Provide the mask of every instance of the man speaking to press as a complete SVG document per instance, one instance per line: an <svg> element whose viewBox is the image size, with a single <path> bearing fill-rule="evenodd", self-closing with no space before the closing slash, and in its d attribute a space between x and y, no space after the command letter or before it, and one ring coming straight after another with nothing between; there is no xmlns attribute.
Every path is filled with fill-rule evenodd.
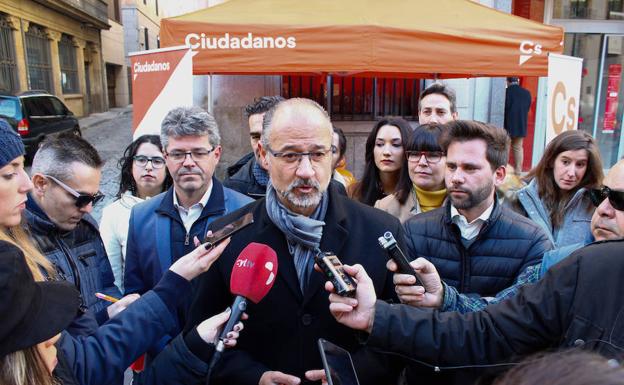
<svg viewBox="0 0 624 385"><path fill-rule="evenodd" d="M278 266L274 285L260 303L248 305L245 332L238 341L238 350L224 353L211 378L211 384L264 385L282 384L295 385L305 382L305 372L323 367L316 341L322 337L351 351L356 369L364 385L380 385L392 383L389 364L366 349L361 349L356 333L335 321L329 311L329 303L323 287L325 280L322 274L313 270L316 251L333 252L343 263L364 265L371 273L371 289L385 299L396 299L391 273L385 267L386 259L376 239L386 231L392 231L402 243L402 232L399 221L390 215L349 199L331 184L331 149L333 129L327 113L319 104L307 99L289 99L274 106L264 117L260 148L260 158L270 175L266 196L247 206L212 223L211 229L216 230L248 213L253 214L254 222L232 236L232 242L210 271L198 279L198 290L190 315L189 328L205 315L218 312L231 304L233 297L229 290L233 263L239 252L251 242L266 244L277 253Z"/></svg>

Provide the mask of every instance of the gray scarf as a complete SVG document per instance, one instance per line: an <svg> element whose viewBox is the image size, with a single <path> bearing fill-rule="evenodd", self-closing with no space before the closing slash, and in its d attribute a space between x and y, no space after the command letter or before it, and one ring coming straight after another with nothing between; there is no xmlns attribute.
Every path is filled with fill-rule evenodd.
<svg viewBox="0 0 624 385"><path fill-rule="evenodd" d="M268 215L272 221L286 236L289 251L294 258L294 262L299 281L301 292L305 294L305 289L314 264L314 256L320 246L320 242L322 237L324 222L329 200L327 191L323 193L320 203L312 215L308 217L291 212L280 202L277 196L277 192L270 181L267 186L266 199L266 207Z"/></svg>

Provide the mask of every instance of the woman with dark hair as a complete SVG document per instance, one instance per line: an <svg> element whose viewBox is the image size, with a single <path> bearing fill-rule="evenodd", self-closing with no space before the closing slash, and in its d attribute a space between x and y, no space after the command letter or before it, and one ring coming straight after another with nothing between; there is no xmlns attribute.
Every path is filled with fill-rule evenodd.
<svg viewBox="0 0 624 385"><path fill-rule="evenodd" d="M436 123L420 125L408 138L405 145L405 158L395 193L375 202L375 207L387 212L398 218L402 223L421 212L426 212L442 206L447 196L444 177L445 171L445 155L438 142L440 137L443 133L443 126Z"/></svg>
<svg viewBox="0 0 624 385"><path fill-rule="evenodd" d="M349 196L365 204L373 206L377 200L395 192L404 161L404 144L412 130L408 122L400 118L384 118L375 124L366 141L365 164L364 176L361 181L349 187Z"/></svg>
<svg viewBox="0 0 624 385"><path fill-rule="evenodd" d="M530 183L517 192L517 202L523 214L541 226L549 236L556 248L577 243L588 243L593 241L590 224L594 208L586 190L599 187L603 178L602 163L598 147L592 136L581 130L565 131L553 139L548 145L539 163L525 178Z"/></svg>
<svg viewBox="0 0 624 385"><path fill-rule="evenodd" d="M123 156L118 163L121 170L120 185L116 200L103 209L100 227L100 232L112 269L115 279L115 284L123 294L124 290L123 280L128 229L131 209L136 204L165 191L171 184L171 179L165 166L165 161L159 136L155 135L143 135L130 144L125 150Z"/></svg>

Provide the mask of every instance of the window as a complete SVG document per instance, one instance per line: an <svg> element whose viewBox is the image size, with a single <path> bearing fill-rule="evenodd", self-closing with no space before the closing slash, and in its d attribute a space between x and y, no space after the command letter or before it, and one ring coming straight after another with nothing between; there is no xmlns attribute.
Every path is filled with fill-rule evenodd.
<svg viewBox="0 0 624 385"><path fill-rule="evenodd" d="M19 88L18 84L16 58L13 35L13 32L7 19L0 13L0 89L10 92L16 92Z"/></svg>
<svg viewBox="0 0 624 385"><path fill-rule="evenodd" d="M159 14L158 0L155 0L155 10L157 17Z"/></svg>
<svg viewBox="0 0 624 385"><path fill-rule="evenodd" d="M145 50L149 50L149 37L148 28L146 27L144 27L144 34Z"/></svg>
<svg viewBox="0 0 624 385"><path fill-rule="evenodd" d="M74 47L73 42L70 36L63 34L58 44L59 52L59 57L61 72L61 80L62 90L64 94L78 93L80 92L78 80L78 74L76 54L76 47Z"/></svg>
<svg viewBox="0 0 624 385"><path fill-rule="evenodd" d="M25 35L26 49L26 53L28 72L29 85L30 89L52 91L52 69L50 55L50 48L49 41L43 28L39 26L31 24L28 31Z"/></svg>
<svg viewBox="0 0 624 385"><path fill-rule="evenodd" d="M121 24L120 9L119 0L107 0L108 8L108 18L117 22Z"/></svg>
<svg viewBox="0 0 624 385"><path fill-rule="evenodd" d="M398 116L411 120L417 120L418 102L421 81L417 79L376 78L343 76L335 76L326 78L319 76L283 76L282 95L287 98L296 97L303 97L315 100L329 111L333 120L373 120L385 116Z"/></svg>
<svg viewBox="0 0 624 385"><path fill-rule="evenodd" d="M576 0L554 0L554 11L553 15L555 19L572 19L615 20L624 20L624 0L610 0L598 1Z"/></svg>
<svg viewBox="0 0 624 385"><path fill-rule="evenodd" d="M41 117L54 116L58 114L55 110L50 97L45 97L37 96L35 97L27 97L23 99L23 102L28 115L35 117Z"/></svg>
<svg viewBox="0 0 624 385"><path fill-rule="evenodd" d="M56 98L52 97L47 97L51 105L55 115L64 116L68 113L66 108L61 101Z"/></svg>

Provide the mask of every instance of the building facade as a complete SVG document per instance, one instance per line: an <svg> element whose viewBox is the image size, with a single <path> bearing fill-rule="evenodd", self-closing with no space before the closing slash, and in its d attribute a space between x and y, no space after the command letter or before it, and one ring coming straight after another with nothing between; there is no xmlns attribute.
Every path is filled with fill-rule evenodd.
<svg viewBox="0 0 624 385"><path fill-rule="evenodd" d="M598 143L605 168L609 168L620 159L624 158L624 138L622 134L624 115L624 87L623 83L624 51L624 0L592 0L588 1L572 0L546 0L544 5L545 9L545 22L563 27L565 31L564 54L583 58L583 64L579 116L579 128L592 134Z"/></svg>
<svg viewBox="0 0 624 385"><path fill-rule="evenodd" d="M120 0L107 0L108 8L108 24L112 27L106 31L102 31L102 45L103 59L105 64L108 108L117 107L124 107L131 103L129 96L129 87L127 79L127 68L125 54L125 46L124 27L122 21Z"/></svg>
<svg viewBox="0 0 624 385"><path fill-rule="evenodd" d="M67 0L0 0L0 89L6 92L16 93L28 90L44 90L61 98L72 112L78 116L106 110L107 106L104 67L102 57L101 31L109 28L107 14L107 4L102 0L84 0L79 2Z"/></svg>

